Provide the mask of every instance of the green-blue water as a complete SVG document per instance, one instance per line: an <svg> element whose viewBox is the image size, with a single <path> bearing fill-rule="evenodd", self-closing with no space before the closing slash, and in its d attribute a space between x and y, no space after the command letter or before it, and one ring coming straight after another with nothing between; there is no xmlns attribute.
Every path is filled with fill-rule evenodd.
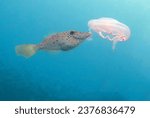
<svg viewBox="0 0 150 118"><path fill-rule="evenodd" d="M0 100L150 100L150 40L149 36L150 32L150 27L149 23L150 19L150 0L69 0L0 0ZM115 52L112 51L112 46L111 42L107 40L103 40L95 33L92 41L86 41L76 48L70 51L57 53L53 52L40 52L28 60L15 54L15 46L19 44L30 43L40 43L44 37L50 34L70 30L72 29L82 31L88 31L87 22L92 19L98 18L102 17L109 17L114 18L124 23L130 27L132 33L130 38L127 42L118 43Z"/></svg>

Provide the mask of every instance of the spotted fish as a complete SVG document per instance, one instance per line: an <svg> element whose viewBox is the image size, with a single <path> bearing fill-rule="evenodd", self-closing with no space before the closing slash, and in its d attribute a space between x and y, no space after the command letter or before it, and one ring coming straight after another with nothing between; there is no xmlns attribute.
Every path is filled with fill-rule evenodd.
<svg viewBox="0 0 150 118"><path fill-rule="evenodd" d="M90 37L91 35L91 33L87 32L81 32L72 30L70 31L69 31L57 33L53 35L51 35L45 38L41 43L36 45L34 44L25 44L16 46L16 51L17 55L20 55L25 57L28 58L35 54L35 53L40 50L53 51L51 50L58 51L67 51L72 49L76 47L86 39Z"/></svg>

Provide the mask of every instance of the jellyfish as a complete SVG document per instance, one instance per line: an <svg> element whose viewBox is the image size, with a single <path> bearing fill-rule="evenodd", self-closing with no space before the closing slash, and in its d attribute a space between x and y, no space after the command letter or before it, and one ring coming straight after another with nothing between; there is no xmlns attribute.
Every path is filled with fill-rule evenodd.
<svg viewBox="0 0 150 118"><path fill-rule="evenodd" d="M117 42L120 42L128 40L130 36L131 32L128 26L112 18L107 18L103 17L105 18L94 19L89 21L88 23L89 29L99 34L99 36L103 38L103 39L107 39L113 42L113 44L112 49L114 50L116 46Z"/></svg>

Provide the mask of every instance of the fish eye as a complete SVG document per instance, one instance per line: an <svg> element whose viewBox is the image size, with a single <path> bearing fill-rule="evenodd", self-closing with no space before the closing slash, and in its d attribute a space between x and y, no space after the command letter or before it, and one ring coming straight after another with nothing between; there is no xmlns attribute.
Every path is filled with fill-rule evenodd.
<svg viewBox="0 0 150 118"><path fill-rule="evenodd" d="M75 32L74 31L70 31L70 35L73 35Z"/></svg>

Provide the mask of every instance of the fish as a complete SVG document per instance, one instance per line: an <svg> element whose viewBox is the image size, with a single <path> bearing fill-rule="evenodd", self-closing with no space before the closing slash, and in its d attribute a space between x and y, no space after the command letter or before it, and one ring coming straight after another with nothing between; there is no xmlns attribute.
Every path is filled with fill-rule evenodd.
<svg viewBox="0 0 150 118"><path fill-rule="evenodd" d="M48 51L68 51L76 47L91 36L91 33L89 32L83 32L72 30L68 30L70 31L61 32L51 35L50 35L45 38L44 38L42 42L38 44L25 44L17 45L15 48L16 54L20 56L22 56L26 58L28 58L32 56L38 52L39 50Z"/></svg>

